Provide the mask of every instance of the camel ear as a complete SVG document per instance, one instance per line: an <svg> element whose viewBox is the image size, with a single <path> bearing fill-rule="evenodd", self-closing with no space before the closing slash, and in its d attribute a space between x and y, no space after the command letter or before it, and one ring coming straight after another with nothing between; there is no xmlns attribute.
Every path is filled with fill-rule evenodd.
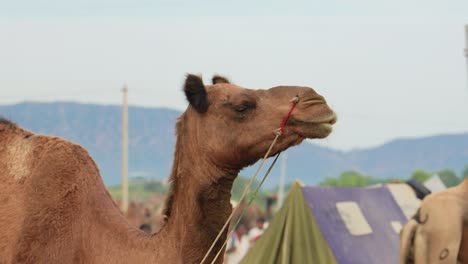
<svg viewBox="0 0 468 264"><path fill-rule="evenodd" d="M184 91L187 99L192 107L200 113L205 113L208 109L208 102L207 93L201 77L192 74L188 74L185 81L184 86Z"/></svg>
<svg viewBox="0 0 468 264"><path fill-rule="evenodd" d="M230 83L228 79L222 76L218 75L214 75L212 79L212 84L225 83Z"/></svg>

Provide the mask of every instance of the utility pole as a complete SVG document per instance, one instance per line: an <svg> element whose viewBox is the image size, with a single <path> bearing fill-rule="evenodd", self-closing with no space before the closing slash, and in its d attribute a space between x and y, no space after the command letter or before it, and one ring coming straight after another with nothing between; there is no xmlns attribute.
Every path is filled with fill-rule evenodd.
<svg viewBox="0 0 468 264"><path fill-rule="evenodd" d="M127 98L128 94L128 86L126 81L122 90L123 95L122 116L122 208L121 208L124 213L126 213L128 209L129 200L128 185L128 102Z"/></svg>
<svg viewBox="0 0 468 264"><path fill-rule="evenodd" d="M277 211L281 208L284 201L284 189L286 173L286 168L287 152L284 152L283 156L282 154L281 171L281 172L279 180L278 201L277 202Z"/></svg>
<svg viewBox="0 0 468 264"><path fill-rule="evenodd" d="M466 47L464 51L465 56L466 60L467 70L467 93L468 91L468 24L466 25L465 26L465 36L466 40L465 38Z"/></svg>

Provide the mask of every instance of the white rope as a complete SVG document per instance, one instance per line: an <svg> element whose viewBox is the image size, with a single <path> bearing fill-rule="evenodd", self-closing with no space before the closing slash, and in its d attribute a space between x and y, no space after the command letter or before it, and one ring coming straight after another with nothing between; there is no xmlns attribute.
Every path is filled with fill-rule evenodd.
<svg viewBox="0 0 468 264"><path fill-rule="evenodd" d="M246 210L250 205L253 200L255 199L258 192L261 187L275 164L280 154L281 153L278 153L273 162L263 177L261 182L260 183L257 187L248 203L247 204L243 209L243 210L235 224L233 228L228 234L226 238L226 239L221 247L218 251L215 257L212 261L211 264L213 264L218 258L224 247L227 243L227 242L234 231L234 227L238 225Z"/></svg>

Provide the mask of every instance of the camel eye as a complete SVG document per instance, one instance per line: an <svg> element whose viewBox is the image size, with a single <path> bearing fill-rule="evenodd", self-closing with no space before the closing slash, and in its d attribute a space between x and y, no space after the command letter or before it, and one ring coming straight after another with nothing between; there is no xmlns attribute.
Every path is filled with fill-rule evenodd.
<svg viewBox="0 0 468 264"><path fill-rule="evenodd" d="M243 113L248 110L249 107L245 105L241 105L237 106L234 110L238 113Z"/></svg>
<svg viewBox="0 0 468 264"><path fill-rule="evenodd" d="M256 108L256 104L255 102L247 101L243 101L239 104L234 106L233 105L231 109L237 114L244 115L248 113L251 110Z"/></svg>

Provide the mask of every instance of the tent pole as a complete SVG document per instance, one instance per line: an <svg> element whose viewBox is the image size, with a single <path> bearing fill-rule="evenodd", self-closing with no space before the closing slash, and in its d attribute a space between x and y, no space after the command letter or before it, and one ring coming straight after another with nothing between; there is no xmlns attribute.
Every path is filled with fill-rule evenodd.
<svg viewBox="0 0 468 264"><path fill-rule="evenodd" d="M285 152L282 157L281 170L280 179L279 177L279 182L278 199L276 211L279 211L283 204L284 200L284 189L286 173L286 168L287 152Z"/></svg>
<svg viewBox="0 0 468 264"><path fill-rule="evenodd" d="M281 263L284 264L289 264L288 258L289 238L290 229L291 223L290 224L287 220L286 222L286 226L282 242L282 248L281 253L282 251L281 258Z"/></svg>

